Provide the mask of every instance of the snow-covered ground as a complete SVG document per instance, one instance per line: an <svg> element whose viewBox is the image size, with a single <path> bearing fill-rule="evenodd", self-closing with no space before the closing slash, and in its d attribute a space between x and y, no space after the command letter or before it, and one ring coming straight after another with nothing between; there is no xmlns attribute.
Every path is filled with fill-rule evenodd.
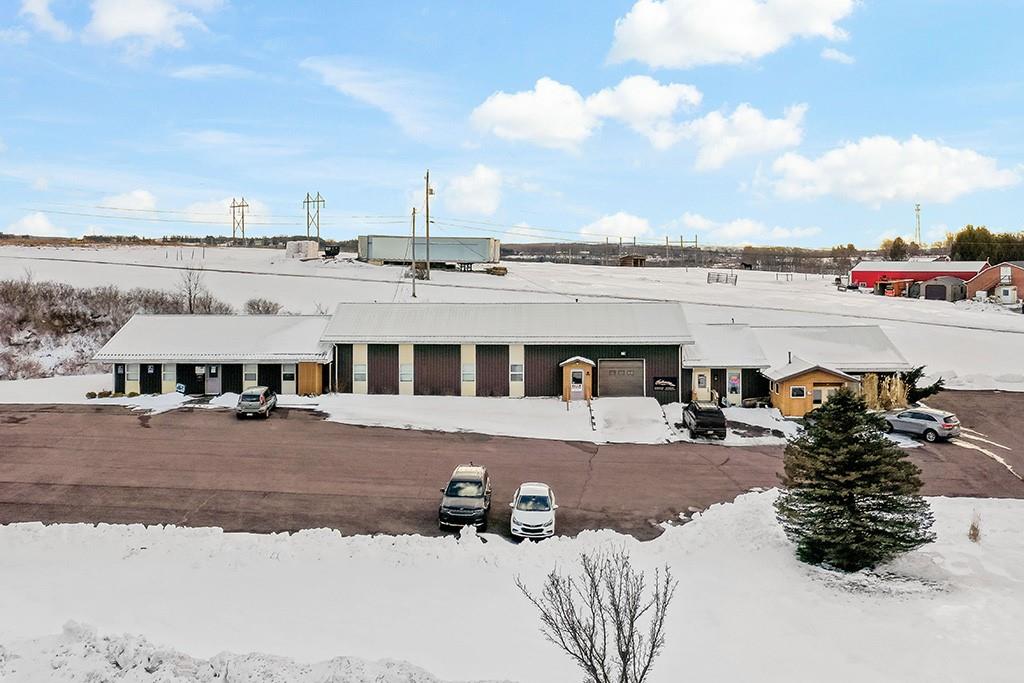
<svg viewBox="0 0 1024 683"><path fill-rule="evenodd" d="M109 373L101 374L60 376L46 378L0 381L0 403L118 405L152 413L160 413L178 408L192 400L190 397L175 393L128 397L86 399L87 392L112 391L112 379Z"/></svg>
<svg viewBox="0 0 1024 683"><path fill-rule="evenodd" d="M739 322L754 324L880 324L912 363L927 365L931 376L944 375L950 388L1024 390L1024 358L1018 352L1024 339L1024 315L1011 315L989 306L957 305L946 302L878 297L858 291L839 292L831 283L833 277L796 274L789 280L774 273L741 271L736 286L706 284L706 269L658 268L640 269L514 262L505 277L434 270L431 282L418 285L419 301L519 301L619 299L669 299L685 302L688 317L692 323ZM337 301L410 301L410 287L401 267L370 265L343 259L336 262L285 260L283 250L217 248L125 247L0 247L0 277L23 277L27 267L36 280L54 280L85 286L116 282L122 287L138 286L174 289L184 267L204 268L204 285L218 297L237 307L252 297L270 298L296 313L313 313L318 305L330 310Z"/></svg>
<svg viewBox="0 0 1024 683"><path fill-rule="evenodd" d="M140 660L138 640L118 638L127 633L204 660L224 652L260 652L315 663L341 656L369 660L405 660L444 680L503 679L534 683L562 683L582 678L573 665L540 635L535 613L513 585L517 575L536 588L553 567L572 568L580 551L615 546L627 548L638 566L648 569L668 563L681 582L668 619L668 646L650 679L655 683L683 680L756 681L1020 681L1020 627L1024 620L1024 500L931 499L939 540L877 571L845 576L799 564L773 516L773 492L744 494L733 503L721 504L647 543L606 531L516 545L497 537L346 537L326 529L274 535L226 534L219 530L165 527L16 524L0 528L0 653L0 680L71 679L67 671L80 671L77 680L146 680L137 669L88 678L81 671L115 653L128 665ZM291 680L297 670L289 661L240 657L238 671ZM100 652L74 643L93 637L72 626L62 647L57 636L69 619L93 626L113 641L94 640ZM430 681L398 674L339 680ZM980 518L981 542L968 541L968 529L974 516Z"/></svg>

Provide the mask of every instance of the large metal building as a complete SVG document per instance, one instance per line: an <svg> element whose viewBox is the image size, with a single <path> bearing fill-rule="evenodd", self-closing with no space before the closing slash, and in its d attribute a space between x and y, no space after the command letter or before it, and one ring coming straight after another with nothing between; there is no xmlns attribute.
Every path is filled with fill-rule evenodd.
<svg viewBox="0 0 1024 683"><path fill-rule="evenodd" d="M249 387L263 385L282 393L317 394L329 389L332 349L320 339L329 318L325 316L219 315L135 315L98 351L93 361L113 364L114 392L171 393L181 384L186 394L205 394L238 393Z"/></svg>
<svg viewBox="0 0 1024 683"><path fill-rule="evenodd" d="M693 343L679 303L576 303L340 303L321 340L334 345L334 384L339 392L382 394L488 396L559 396L563 387L562 362L579 356L594 362L593 396L651 396L663 403L678 401L682 346Z"/></svg>

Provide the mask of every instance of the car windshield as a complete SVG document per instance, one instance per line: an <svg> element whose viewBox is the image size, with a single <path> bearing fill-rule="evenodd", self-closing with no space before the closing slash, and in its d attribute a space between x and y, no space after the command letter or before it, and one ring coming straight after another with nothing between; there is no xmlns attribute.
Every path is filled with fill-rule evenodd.
<svg viewBox="0 0 1024 683"><path fill-rule="evenodd" d="M250 402L258 402L260 399L260 395L253 393L246 393L248 394L243 394L240 398L241 401Z"/></svg>
<svg viewBox="0 0 1024 683"><path fill-rule="evenodd" d="M457 480L450 482L445 492L445 496L450 497L480 497L484 495L484 488L482 482L476 481Z"/></svg>
<svg viewBox="0 0 1024 683"><path fill-rule="evenodd" d="M545 495L520 495L516 509L523 511L550 511L551 507L549 498Z"/></svg>

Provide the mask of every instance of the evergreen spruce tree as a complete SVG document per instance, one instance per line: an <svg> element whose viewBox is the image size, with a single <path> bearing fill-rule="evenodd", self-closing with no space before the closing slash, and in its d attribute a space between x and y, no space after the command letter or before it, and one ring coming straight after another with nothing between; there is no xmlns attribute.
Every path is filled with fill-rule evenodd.
<svg viewBox="0 0 1024 683"><path fill-rule="evenodd" d="M796 547L797 557L804 562L829 566L846 572L870 568L934 540L930 529L933 519L929 506L919 493L921 485L919 468L905 458L903 451L883 435L884 418L868 411L864 399L846 388L831 395L828 401L814 412L814 418L801 435L787 446L784 459L783 491L775 503L778 520Z"/></svg>

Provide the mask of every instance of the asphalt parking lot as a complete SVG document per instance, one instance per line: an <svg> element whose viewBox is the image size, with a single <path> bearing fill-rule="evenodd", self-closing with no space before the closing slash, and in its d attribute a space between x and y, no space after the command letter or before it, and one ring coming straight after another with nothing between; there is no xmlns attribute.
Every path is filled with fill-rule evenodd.
<svg viewBox="0 0 1024 683"><path fill-rule="evenodd" d="M2 405L0 409L0 523L27 521L60 522L161 523L195 526L219 526L230 531L271 532L330 526L348 534L379 533L437 534L436 513L440 490L455 464L471 461L488 465L494 485L491 530L507 533L509 500L520 482L541 480L551 484L559 498L558 533L571 535L590 528L611 528L646 539L658 535L657 523L678 518L679 514L729 500L751 488L774 486L782 463L782 447L728 447L701 444L605 445L349 426L325 421L311 411L282 409L267 421L237 421L229 411L191 408L150 416L115 407ZM1024 484L994 459L977 450L948 442L911 449L910 456L924 471L925 493L932 495L1024 497ZM1008 418L1024 409L1024 395L989 392L948 392L930 403L936 407L954 403L965 425L985 435L978 445L997 452L1019 472L1024 471L1024 454L1017 451Z"/></svg>

